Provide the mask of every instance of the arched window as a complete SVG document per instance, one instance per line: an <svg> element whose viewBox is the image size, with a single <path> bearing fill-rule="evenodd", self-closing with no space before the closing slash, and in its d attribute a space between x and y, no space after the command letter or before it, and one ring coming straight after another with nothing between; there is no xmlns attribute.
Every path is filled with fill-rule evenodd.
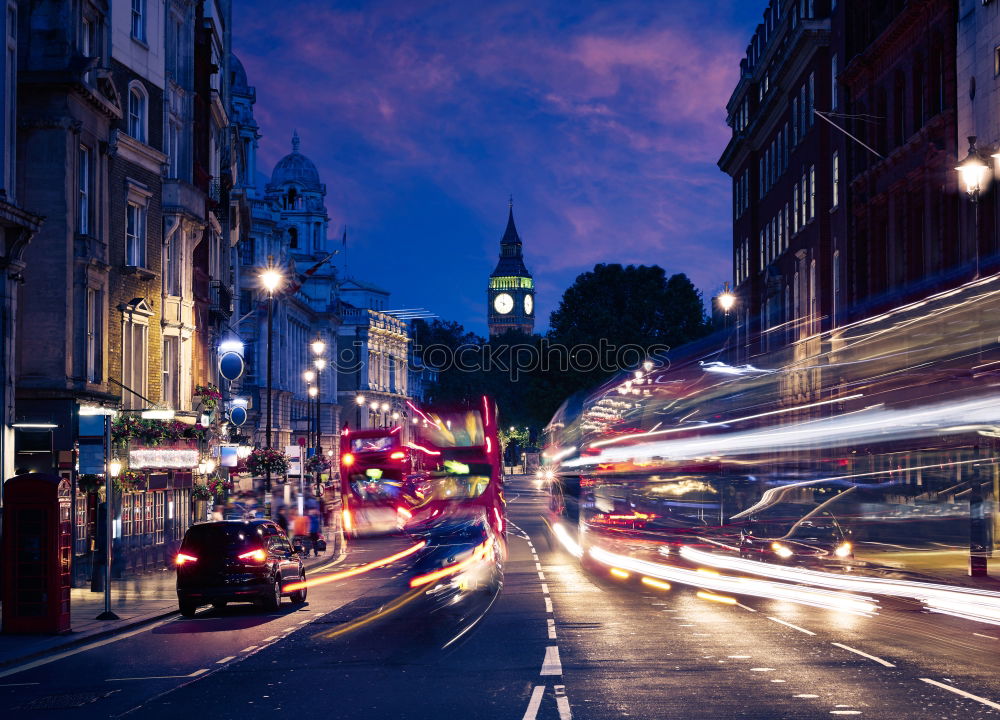
<svg viewBox="0 0 1000 720"><path fill-rule="evenodd" d="M134 81L129 87L128 98L128 107L127 130L128 134L140 142L147 142L147 95L141 84Z"/></svg>

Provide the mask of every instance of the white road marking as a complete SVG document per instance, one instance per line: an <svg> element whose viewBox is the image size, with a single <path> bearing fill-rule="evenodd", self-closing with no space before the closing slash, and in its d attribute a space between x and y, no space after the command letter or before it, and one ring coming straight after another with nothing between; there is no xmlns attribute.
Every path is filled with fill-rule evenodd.
<svg viewBox="0 0 1000 720"><path fill-rule="evenodd" d="M119 678L112 678L106 679L107 682L128 681L163 679L172 679L197 677L210 671L206 668L203 668L186 675L149 676L141 677Z"/></svg>
<svg viewBox="0 0 1000 720"><path fill-rule="evenodd" d="M802 693L803 694L798 694L794 695L794 697L799 698L810 699L820 697L816 694Z"/></svg>
<svg viewBox="0 0 1000 720"><path fill-rule="evenodd" d="M565 692L565 686L561 685L555 685L554 689L556 697L557 709L559 714L560 720L571 720L571 712L568 698Z"/></svg>
<svg viewBox="0 0 1000 720"><path fill-rule="evenodd" d="M749 659L752 657L748 655L729 655L728 657L732 659Z"/></svg>
<svg viewBox="0 0 1000 720"><path fill-rule="evenodd" d="M547 595L544 599L545 603L546 613L553 613L553 608L551 599Z"/></svg>
<svg viewBox="0 0 1000 720"><path fill-rule="evenodd" d="M302 620L301 620L297 623L299 624L303 624L311 622L311 618L307 618Z"/></svg>
<svg viewBox="0 0 1000 720"><path fill-rule="evenodd" d="M969 699L974 700L994 709L1000 710L1000 704L975 695L946 684L934 680L929 678L919 678L924 682L944 689Z"/></svg>
<svg viewBox="0 0 1000 720"><path fill-rule="evenodd" d="M830 714L839 715L859 715L863 712L856 710L834 710L829 712Z"/></svg>
<svg viewBox="0 0 1000 720"><path fill-rule="evenodd" d="M83 652L100 647L146 632L171 621L175 617L171 617L159 622L141 627L133 631L113 636L103 640L85 645L34 661L0 672L0 678L7 677L28 670Z"/></svg>
<svg viewBox="0 0 1000 720"><path fill-rule="evenodd" d="M539 562L535 562L536 570L541 570L542 568Z"/></svg>
<svg viewBox="0 0 1000 720"><path fill-rule="evenodd" d="M816 633L775 617L767 616L769 620L771 620L775 622L809 635L815 635Z"/></svg>
<svg viewBox="0 0 1000 720"><path fill-rule="evenodd" d="M536 720L538 710L545 690L545 686L534 686L527 708L523 716L522 720Z"/></svg>
<svg viewBox="0 0 1000 720"><path fill-rule="evenodd" d="M750 670L754 672L769 672L774 671L774 668L763 667L760 667L756 668L751 668Z"/></svg>
<svg viewBox="0 0 1000 720"><path fill-rule="evenodd" d="M548 639L556 639L556 633L555 624L552 618L547 619L548 633Z"/></svg>
<svg viewBox="0 0 1000 720"><path fill-rule="evenodd" d="M783 679L772 679L771 682L774 683L784 683L787 681Z"/></svg>
<svg viewBox="0 0 1000 720"><path fill-rule="evenodd" d="M541 676L558 675L562 675L562 668L559 654L559 650L557 646L547 646L540 674Z"/></svg>
<svg viewBox="0 0 1000 720"><path fill-rule="evenodd" d="M983 634L974 632L972 634L975 636L995 640L999 639L997 637Z"/></svg>
<svg viewBox="0 0 1000 720"><path fill-rule="evenodd" d="M216 664L223 664L235 659L236 656L228 656L226 657L221 659L217 661L216 660Z"/></svg>
<svg viewBox="0 0 1000 720"><path fill-rule="evenodd" d="M756 610L741 603L736 603L737 606L751 612L757 612Z"/></svg>
<svg viewBox="0 0 1000 720"><path fill-rule="evenodd" d="M278 636L274 635L264 639L263 642L269 642L277 639L277 637Z"/></svg>
<svg viewBox="0 0 1000 720"><path fill-rule="evenodd" d="M549 590L547 584L542 582L541 586L543 594L549 594Z"/></svg>
<svg viewBox="0 0 1000 720"><path fill-rule="evenodd" d="M544 573L542 571L538 571L538 575L540 580L544 581L545 579Z"/></svg>
<svg viewBox="0 0 1000 720"><path fill-rule="evenodd" d="M832 643L833 645L859 655L883 665L892 668L896 665L885 660L848 646L838 643Z"/></svg>
<svg viewBox="0 0 1000 720"><path fill-rule="evenodd" d="M240 651L242 653L251 651L257 648L257 645L252 645Z"/></svg>

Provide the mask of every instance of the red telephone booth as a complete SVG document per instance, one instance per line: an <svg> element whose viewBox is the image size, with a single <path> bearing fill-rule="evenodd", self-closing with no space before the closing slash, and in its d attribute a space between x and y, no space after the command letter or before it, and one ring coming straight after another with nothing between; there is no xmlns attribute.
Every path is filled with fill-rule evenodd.
<svg viewBox="0 0 1000 720"><path fill-rule="evenodd" d="M7 633L57 633L70 631L71 495L70 482L55 475L31 473L10 478L5 484L4 493L2 555L3 581L2 632Z"/></svg>

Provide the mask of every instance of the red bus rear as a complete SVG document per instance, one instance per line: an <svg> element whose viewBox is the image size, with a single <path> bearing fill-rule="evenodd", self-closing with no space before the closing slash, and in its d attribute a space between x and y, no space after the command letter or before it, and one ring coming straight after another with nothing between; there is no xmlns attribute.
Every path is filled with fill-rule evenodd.
<svg viewBox="0 0 1000 720"><path fill-rule="evenodd" d="M403 495L404 482L418 466L412 449L408 447L409 429L403 424L394 427L348 432L342 437L341 478L343 505L343 525L345 533L352 537L398 532L409 515Z"/></svg>

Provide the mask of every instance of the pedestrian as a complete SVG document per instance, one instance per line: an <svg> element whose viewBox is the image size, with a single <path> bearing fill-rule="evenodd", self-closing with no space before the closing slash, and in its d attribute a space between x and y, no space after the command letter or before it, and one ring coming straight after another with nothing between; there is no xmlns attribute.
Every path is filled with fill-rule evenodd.
<svg viewBox="0 0 1000 720"><path fill-rule="evenodd" d="M310 523L308 518L304 515L296 515L292 524L293 531L292 533L293 537L301 537L304 539L308 537L310 532Z"/></svg>
<svg viewBox="0 0 1000 720"><path fill-rule="evenodd" d="M274 517L275 521L282 529L287 536L289 528L289 524L288 519L285 514L285 507L279 507L276 512Z"/></svg>
<svg viewBox="0 0 1000 720"><path fill-rule="evenodd" d="M318 510L314 509L309 511L308 520L309 518L309 536L315 556L318 556L320 551L318 545L320 537L321 527L321 518Z"/></svg>

